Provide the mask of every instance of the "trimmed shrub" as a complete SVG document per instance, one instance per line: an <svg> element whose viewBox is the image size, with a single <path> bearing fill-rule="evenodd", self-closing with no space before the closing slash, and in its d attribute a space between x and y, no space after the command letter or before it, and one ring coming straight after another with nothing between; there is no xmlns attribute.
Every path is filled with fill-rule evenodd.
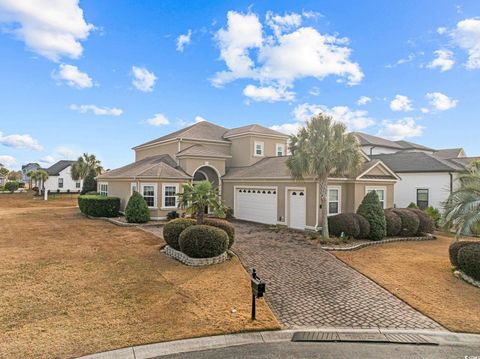
<svg viewBox="0 0 480 359"><path fill-rule="evenodd" d="M341 213L336 215L328 217L328 225L329 231L332 235L340 238L343 232L345 236L356 238L359 236L360 232L359 223L354 214L352 213Z"/></svg>
<svg viewBox="0 0 480 359"><path fill-rule="evenodd" d="M430 206L425 209L425 213L431 217L434 222L436 228L439 228L440 226L441 215L440 211L432 206Z"/></svg>
<svg viewBox="0 0 480 359"><path fill-rule="evenodd" d="M96 191L90 191L85 194L87 195L100 195L100 193Z"/></svg>
<svg viewBox="0 0 480 359"><path fill-rule="evenodd" d="M418 231L419 225L420 225L420 221L416 213L415 213L409 209L392 209L392 211L400 217L401 221L401 231L398 235L408 237L415 236Z"/></svg>
<svg viewBox="0 0 480 359"><path fill-rule="evenodd" d="M178 218L179 218L179 215L177 211L170 211L172 212L168 212L166 217L168 221Z"/></svg>
<svg viewBox="0 0 480 359"><path fill-rule="evenodd" d="M475 236L480 236L480 223L473 223L469 228L472 235Z"/></svg>
<svg viewBox="0 0 480 359"><path fill-rule="evenodd" d="M90 171L83 181L83 185L81 193L81 195L88 194L86 193L98 191L97 190L97 182L95 179L96 175L95 171Z"/></svg>
<svg viewBox="0 0 480 359"><path fill-rule="evenodd" d="M5 183L4 187L6 191L8 191L12 193L16 191L19 187L19 182L15 181L12 181Z"/></svg>
<svg viewBox="0 0 480 359"><path fill-rule="evenodd" d="M178 218L170 221L164 225L163 230L163 235L164 239L169 246L177 250L180 250L179 241L179 237L183 230L191 226L195 225L196 221L193 219L182 218Z"/></svg>
<svg viewBox="0 0 480 359"><path fill-rule="evenodd" d="M223 230L209 225L195 225L187 228L180 234L179 241L180 250L187 255L193 258L206 258L215 257L223 253L227 250L229 241L227 233Z"/></svg>
<svg viewBox="0 0 480 359"><path fill-rule="evenodd" d="M361 215L366 218L370 225L370 232L368 238L375 241L383 239L386 235L386 223L384 211L380 202L377 193L374 191L370 191L364 198L357 211L357 213Z"/></svg>
<svg viewBox="0 0 480 359"><path fill-rule="evenodd" d="M128 223L147 223L150 219L150 212L147 204L145 200L138 192L134 191L127 204L125 211L125 216Z"/></svg>
<svg viewBox="0 0 480 359"><path fill-rule="evenodd" d="M233 219L234 215L233 209L230 207L226 207L225 212L225 218L226 220L230 220Z"/></svg>
<svg viewBox="0 0 480 359"><path fill-rule="evenodd" d="M410 204L406 207L409 208L413 209L417 209L419 208L414 202L410 202Z"/></svg>
<svg viewBox="0 0 480 359"><path fill-rule="evenodd" d="M478 242L468 241L456 241L449 246L449 255L450 261L453 267L457 268L461 267L460 266L458 259L458 254L460 249L466 246L473 245L471 244L475 244Z"/></svg>
<svg viewBox="0 0 480 359"><path fill-rule="evenodd" d="M95 195L80 195L78 198L78 204L81 212L87 215L94 217L114 217L118 216L120 207L120 198L116 197L110 197Z"/></svg>
<svg viewBox="0 0 480 359"><path fill-rule="evenodd" d="M409 209L409 210L415 213L418 217L420 222L419 223L419 227L417 231L417 235L421 235L427 233L433 233L435 228L435 225L433 219L421 209L413 209L415 208Z"/></svg>
<svg viewBox="0 0 480 359"><path fill-rule="evenodd" d="M400 217L396 213L391 210L385 210L384 213L385 213L386 225L387 236L397 236L400 232L402 228L402 222Z"/></svg>
<svg viewBox="0 0 480 359"><path fill-rule="evenodd" d="M458 260L460 269L465 273L476 280L480 280L480 243L474 243L474 244L467 246L461 248L458 253Z"/></svg>
<svg viewBox="0 0 480 359"><path fill-rule="evenodd" d="M232 246L234 242L235 238L235 229L234 225L226 220L222 219L214 218L205 218L204 220L204 224L207 225L219 228L223 230L227 233L229 240L228 248L229 250Z"/></svg>
<svg viewBox="0 0 480 359"><path fill-rule="evenodd" d="M359 214L355 213L353 214L358 222L360 232L357 238L362 239L366 239L369 237L370 231L370 225L367 219L363 216Z"/></svg>

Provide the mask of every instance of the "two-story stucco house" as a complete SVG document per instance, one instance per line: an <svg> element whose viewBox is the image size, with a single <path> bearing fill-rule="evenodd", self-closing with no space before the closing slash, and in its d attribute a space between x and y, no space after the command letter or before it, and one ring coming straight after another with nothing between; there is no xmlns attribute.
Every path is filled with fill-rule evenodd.
<svg viewBox="0 0 480 359"><path fill-rule="evenodd" d="M319 190L312 177L299 181L293 180L286 165L288 135L257 125L251 125L233 129L229 129L204 121L132 148L135 152L135 162L123 167L106 172L97 178L99 192L105 195L117 196L121 198L121 208L124 209L133 191L138 191L145 199L149 207L153 218L164 218L168 212L177 209L177 194L181 189L181 184L208 179L218 186L225 204L233 209L235 218L270 224L281 224L300 229L311 229L318 228L322 210L326 210L330 214L356 210L366 193L372 190L377 190L385 208L393 206L394 185L399 178L380 160L371 160L365 155L362 169L359 173L343 177L329 179L328 197L328 208L319 208Z"/></svg>

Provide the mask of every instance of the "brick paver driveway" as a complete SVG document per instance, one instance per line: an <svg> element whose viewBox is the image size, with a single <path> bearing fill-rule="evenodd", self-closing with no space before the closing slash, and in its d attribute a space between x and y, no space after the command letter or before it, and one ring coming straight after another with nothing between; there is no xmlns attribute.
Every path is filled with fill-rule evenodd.
<svg viewBox="0 0 480 359"><path fill-rule="evenodd" d="M238 221L236 225L236 242L233 248L247 269L255 268L260 276L267 284L267 300L282 323L289 327L313 326L336 327L427 329L443 330L440 325L420 313L378 285L306 239L303 233L286 230L275 231L267 226Z"/></svg>

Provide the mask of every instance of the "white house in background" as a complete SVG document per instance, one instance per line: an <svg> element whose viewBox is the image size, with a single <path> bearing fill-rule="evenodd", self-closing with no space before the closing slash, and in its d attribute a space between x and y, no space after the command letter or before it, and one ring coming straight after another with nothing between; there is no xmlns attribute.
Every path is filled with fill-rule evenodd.
<svg viewBox="0 0 480 359"><path fill-rule="evenodd" d="M44 189L47 191L64 193L68 192L72 193L76 193L81 191L83 184L81 179L77 181L72 179L71 174L71 168L74 161L61 160L45 170L49 176L44 185Z"/></svg>

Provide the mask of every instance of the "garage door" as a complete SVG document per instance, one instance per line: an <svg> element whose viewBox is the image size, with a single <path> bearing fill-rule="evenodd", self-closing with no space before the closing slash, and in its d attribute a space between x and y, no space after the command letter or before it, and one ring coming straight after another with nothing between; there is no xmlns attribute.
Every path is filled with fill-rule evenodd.
<svg viewBox="0 0 480 359"><path fill-rule="evenodd" d="M288 199L289 201L289 216L288 225L292 228L304 230L306 223L306 202L305 198L306 198L304 190L290 190Z"/></svg>
<svg viewBox="0 0 480 359"><path fill-rule="evenodd" d="M235 192L235 205L234 214L236 218L255 222L269 224L277 224L277 191L273 188L237 188Z"/></svg>

